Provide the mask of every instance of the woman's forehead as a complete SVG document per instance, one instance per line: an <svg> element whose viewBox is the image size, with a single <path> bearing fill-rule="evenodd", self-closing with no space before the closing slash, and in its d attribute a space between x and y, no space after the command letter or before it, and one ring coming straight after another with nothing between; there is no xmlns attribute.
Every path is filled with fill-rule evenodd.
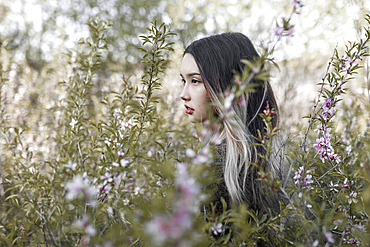
<svg viewBox="0 0 370 247"><path fill-rule="evenodd" d="M182 62L180 66L180 73L183 77L184 76L191 74L199 74L199 70L197 65L195 61L193 56L189 53L186 53L183 58Z"/></svg>

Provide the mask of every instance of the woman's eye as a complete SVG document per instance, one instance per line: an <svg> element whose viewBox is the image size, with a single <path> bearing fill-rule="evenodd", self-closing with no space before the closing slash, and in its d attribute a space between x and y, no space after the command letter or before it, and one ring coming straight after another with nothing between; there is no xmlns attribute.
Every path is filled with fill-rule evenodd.
<svg viewBox="0 0 370 247"><path fill-rule="evenodd" d="M185 79L181 78L181 81L184 85L186 83Z"/></svg>
<svg viewBox="0 0 370 247"><path fill-rule="evenodd" d="M195 84L200 83L200 80L194 79L192 79L192 83Z"/></svg>

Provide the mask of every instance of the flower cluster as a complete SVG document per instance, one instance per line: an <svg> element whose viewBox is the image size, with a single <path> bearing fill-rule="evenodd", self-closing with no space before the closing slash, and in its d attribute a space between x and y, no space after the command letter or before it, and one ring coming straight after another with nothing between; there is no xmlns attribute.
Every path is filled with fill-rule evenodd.
<svg viewBox="0 0 370 247"><path fill-rule="evenodd" d="M104 175L99 178L103 180L103 185L102 183L99 187L100 194L102 198L103 201L109 193L112 188L112 186L111 184L114 180L114 175L110 174L107 170Z"/></svg>
<svg viewBox="0 0 370 247"><path fill-rule="evenodd" d="M187 158L188 157L193 159L193 164L198 165L205 163L206 163L212 160L212 154L211 154L208 146L206 146L202 148L198 154L196 154L193 150L188 148L186 151Z"/></svg>
<svg viewBox="0 0 370 247"><path fill-rule="evenodd" d="M113 116L117 121L118 122L117 133L119 138L124 138L126 134L127 136L127 131L129 130L138 123L136 119L134 117L128 118L130 117L125 117L128 115L130 107L128 106L127 106L124 111L123 113L121 109L115 109L113 115ZM120 142L119 141L116 134L116 136L112 136L111 138L106 138L105 143L109 146L112 144L116 145Z"/></svg>
<svg viewBox="0 0 370 247"><path fill-rule="evenodd" d="M274 110L272 108L271 110L269 106L267 103L266 109L263 110L263 113L267 116L272 116L274 114Z"/></svg>
<svg viewBox="0 0 370 247"><path fill-rule="evenodd" d="M219 133L218 135L217 131L220 127L220 124L213 124L212 127L208 119L203 123L204 128L202 131L198 133L198 136L203 139L205 140L209 140L210 145L211 144L218 145L221 143L221 139L219 137ZM192 158L195 156L195 152L194 155L191 156L187 155L187 156ZM205 151L209 152L209 150L204 150L203 153L205 153Z"/></svg>
<svg viewBox="0 0 370 247"><path fill-rule="evenodd" d="M330 133L331 128L329 126L328 128L328 123L332 120L335 112L336 103L334 103L332 99L328 98L325 102L322 108L321 116L323 120L320 124L318 124L316 131L320 132L319 133L319 138L316 139L316 143L312 146L317 152L320 158L323 163L325 162L325 159L329 159L330 161L334 161L337 163L341 162L340 157L335 151L331 144Z"/></svg>
<svg viewBox="0 0 370 247"><path fill-rule="evenodd" d="M82 219L78 219L74 222L74 226L77 228L85 230L85 231L88 236L92 236L96 235L96 229L90 223L89 216L85 214L86 215L83 215Z"/></svg>
<svg viewBox="0 0 370 247"><path fill-rule="evenodd" d="M177 173L175 183L176 188L179 193L176 201L174 202L173 213L170 217L160 214L155 216L148 222L146 224L144 228L148 234L152 237L153 242L159 245L164 243L167 240L179 240L187 231L191 229L193 214L198 211L200 200L200 187L197 183L194 177L189 174L187 167L183 164L177 164Z"/></svg>
<svg viewBox="0 0 370 247"><path fill-rule="evenodd" d="M344 56L338 60L340 60L340 67L339 65L340 70L344 71L350 74L351 74L351 70L354 65L357 61L355 60L360 59L360 61L363 57L363 55L361 54L356 54L352 57L348 56ZM366 48L363 48L364 51L366 51Z"/></svg>
<svg viewBox="0 0 370 247"><path fill-rule="evenodd" d="M350 71L350 69L354 63L356 63L355 59L350 58L352 57L347 56L340 58L341 63L340 64L340 68L342 71L346 71L348 74Z"/></svg>
<svg viewBox="0 0 370 247"><path fill-rule="evenodd" d="M344 238L343 241L343 243L351 244L353 245L360 246L361 244L360 240L359 239L351 238Z"/></svg>
<svg viewBox="0 0 370 247"><path fill-rule="evenodd" d="M333 224L336 226L331 230L336 232L340 232L343 239L343 243L359 246L361 243L361 241L353 235L355 231L367 232L367 230L361 219L356 219L356 216L352 216L350 215L351 211L351 209L349 209L344 206L338 206L338 208L335 212L341 212L344 217L344 219L338 219L333 221ZM356 192L352 191L351 191L349 196L347 195L348 202L349 204L354 203L358 202L357 201L356 197L358 196ZM340 228L341 225L344 228ZM342 223L346 222L346 224Z"/></svg>
<svg viewBox="0 0 370 247"><path fill-rule="evenodd" d="M306 170L308 171L304 172L304 168L302 165L295 174L294 179L295 184L302 184L306 187L310 187L312 182L313 182L311 172L311 170Z"/></svg>
<svg viewBox="0 0 370 247"><path fill-rule="evenodd" d="M100 180L102 180L102 183L98 186L99 190L99 197L103 200L106 198L113 187L120 184L120 182L126 178L127 172L120 173L116 171L114 173L113 169L122 166L120 167L126 168L130 162L129 163L129 158L122 158L124 154L121 150L120 152L119 150L118 155L120 159L119 163L115 162L111 162L113 167L109 168L109 167L105 168L105 172L104 175L100 176Z"/></svg>
<svg viewBox="0 0 370 247"><path fill-rule="evenodd" d="M97 205L96 194L96 188L90 184L89 180L87 177L87 173L85 172L82 176L80 175L75 176L72 181L68 181L65 186L66 190L67 190L66 197L67 200L71 201L77 198L82 197L84 198L87 203L94 207Z"/></svg>

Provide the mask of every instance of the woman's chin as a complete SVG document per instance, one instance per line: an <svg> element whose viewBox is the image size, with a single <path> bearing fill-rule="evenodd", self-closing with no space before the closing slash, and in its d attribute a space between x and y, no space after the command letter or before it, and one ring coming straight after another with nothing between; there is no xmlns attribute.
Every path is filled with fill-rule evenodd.
<svg viewBox="0 0 370 247"><path fill-rule="evenodd" d="M190 122L195 123L201 123L205 121L207 119L205 118L197 118L197 117L193 115L189 115L189 118Z"/></svg>
<svg viewBox="0 0 370 247"><path fill-rule="evenodd" d="M190 122L195 123L196 122L196 118L193 117L195 116L189 115L189 118Z"/></svg>

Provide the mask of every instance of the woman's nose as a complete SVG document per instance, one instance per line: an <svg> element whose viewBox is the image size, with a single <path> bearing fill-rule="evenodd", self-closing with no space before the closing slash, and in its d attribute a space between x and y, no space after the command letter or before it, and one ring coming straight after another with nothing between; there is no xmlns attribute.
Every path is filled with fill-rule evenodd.
<svg viewBox="0 0 370 247"><path fill-rule="evenodd" d="M185 101L191 100L190 99L190 95L188 91L187 86L185 85L180 95L180 98Z"/></svg>

